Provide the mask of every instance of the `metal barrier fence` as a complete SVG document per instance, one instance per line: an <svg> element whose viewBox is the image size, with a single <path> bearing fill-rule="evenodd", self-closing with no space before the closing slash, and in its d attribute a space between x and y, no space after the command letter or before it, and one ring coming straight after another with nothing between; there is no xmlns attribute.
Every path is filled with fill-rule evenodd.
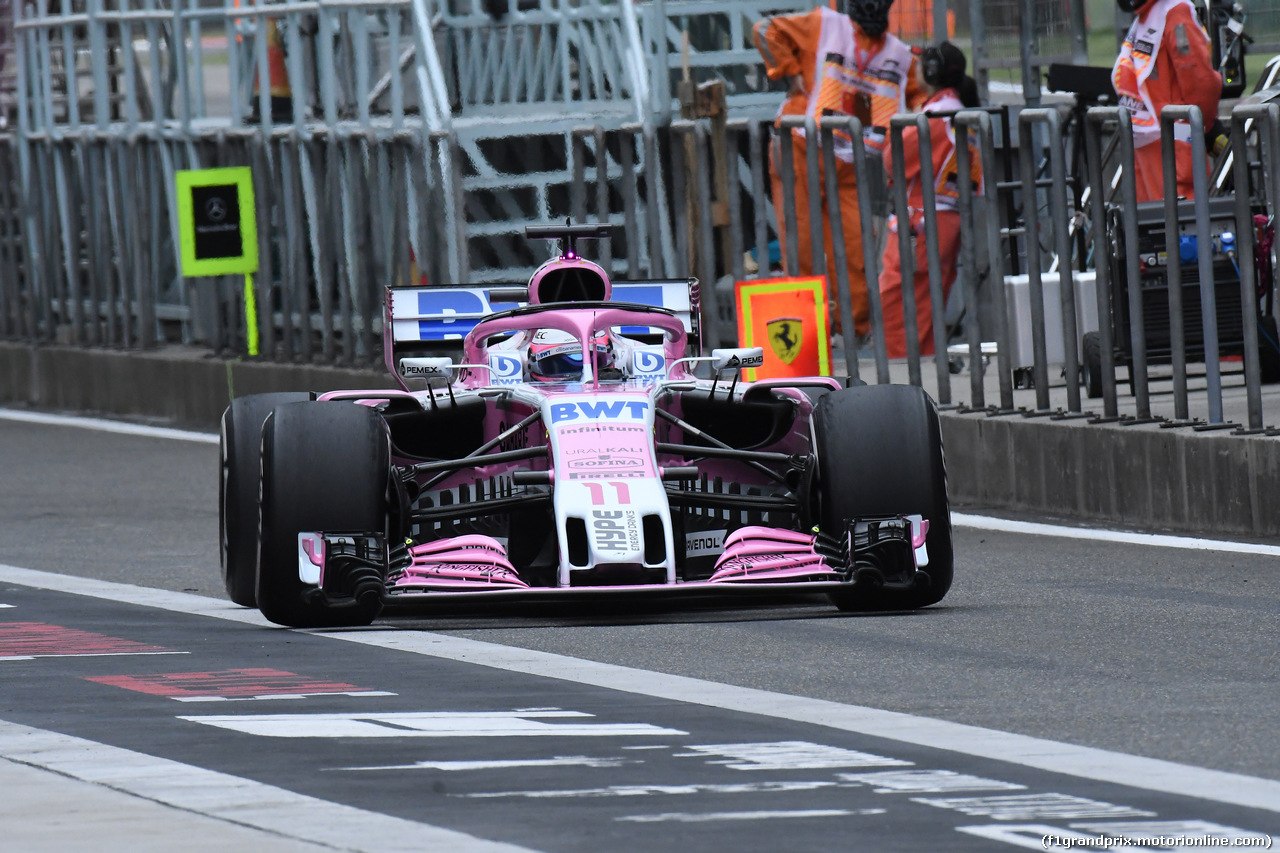
<svg viewBox="0 0 1280 853"><path fill-rule="evenodd" d="M446 193L434 170L425 167L457 142L447 133L433 134L425 144L419 134L407 131L384 136L357 132L305 138L283 128L267 137L253 130L217 133L181 141L137 135L126 137L86 129L57 139L38 135L30 145L29 186L41 188L22 197L11 137L0 140L0 205L7 211L22 210L22 222L6 215L0 241L0 334L34 343L139 348L165 342L202 343L221 353L243 353L246 339L242 278L183 279L179 267L173 173L175 169L251 165L261 251L255 289L264 358L373 365L381 358L381 292L386 285L409 282L416 262L435 280L448 280L445 243L451 239L436 226Z"/></svg>
<svg viewBox="0 0 1280 853"><path fill-rule="evenodd" d="M1278 431L1264 425L1262 382L1280 382L1280 343L1276 323L1274 226L1280 190L1280 111L1273 92L1245 100L1232 113L1233 195L1210 197L1202 118L1194 107L1170 107L1163 116L1165 202L1137 205L1130 116L1123 108L1095 108L1085 116L1085 175L1069 175L1059 110L1024 109L1019 116L1021 181L999 182L991 113L965 110L954 116L956 126L967 130L983 163L984 186L971 186L968 146L957 146L962 257L957 283L968 307L978 304L983 287L992 305L992 323L965 322L965 344L948 352L941 322L946 306L939 280L937 208L925 187L921 233L928 256L936 377L928 383L941 405L952 405L952 358L962 352L970 366L970 410L1063 418L1089 417L1091 422L1193 427L1197 430L1234 428L1238 434ZM797 116L781 123L784 134L803 127L806 139L823 143L806 147L813 269L826 268L825 251L836 252L836 308L849 329L843 246L821 244L821 216L825 211L833 234L841 232L830 135L838 129L859 139L861 127L847 119L806 120ZM885 233L873 234L865 217L863 241L873 318L873 348L860 354L876 361L876 382L891 381L880 336L883 330L873 259L883 250ZM790 146L781 145L786 269L796 272L799 230ZM1196 184L1196 201L1176 201L1173 123L1188 123ZM900 221L908 214L901 153L902 131L913 127L925 142L925 115L902 115L890 122L895 159L892 204ZM923 385L912 289L904 286L902 297L908 356L892 379ZM1034 405L1015 406L1013 356L1025 338L1031 339L1030 382ZM1227 417L1224 405L1224 359L1243 367L1229 374L1247 401L1238 423ZM1015 307L1006 268L1007 244L1025 274L1026 297ZM994 343L999 404L987 405L983 366L993 354L984 344ZM911 280L916 252L906 231L899 232L903 282ZM1120 414L1116 366L1126 366L1134 410ZM1152 413L1152 382L1172 404L1172 412ZM1204 415L1193 417L1187 400L1199 379ZM1069 179L1083 181L1088 188L1081 210L1068 190ZM1255 216L1266 231L1266 254L1255 259ZM1156 339L1169 374L1151 368L1150 345ZM860 377L854 347L845 346L846 375ZM1085 411L1082 390L1102 399L1102 414ZM854 164L861 192L869 178L864 157ZM826 179L825 210L820 209L820 181ZM1014 195L1012 222L1002 196ZM1192 376L1187 362L1203 363L1203 372ZM921 145L921 162L929 162L928 145Z"/></svg>
<svg viewBox="0 0 1280 853"><path fill-rule="evenodd" d="M929 259L935 369L925 378L909 285L903 291L908 358L890 363L885 351L877 269L888 233L877 215L862 216L862 237L873 331L870 342L854 339L845 243L822 240L822 203L837 235L842 232L834 153L837 134L862 138L856 119L788 119L779 132L757 120L727 121L720 141L710 121L676 121L665 134L639 122L614 133L590 126L575 130L569 205L576 220L605 220L620 195L623 227L601 256L634 277L696 276L703 282L704 338L713 343L735 339L731 282L776 274L768 252L776 233L784 232L781 271L799 272L792 147L778 146L784 217L776 224L768 178L770 137L804 130L806 162L813 269L834 265L833 297L843 333L843 371L850 377L928 385L942 405L954 405L954 357L968 358L970 410L1061 417L1086 416L1081 386L1103 401L1099 422L1163 422L1203 429L1234 426L1223 407L1224 376L1238 377L1248 400L1242 431L1265 431L1261 382L1271 360L1280 365L1275 338L1274 252L1255 258L1254 214L1273 222L1280 193L1280 108L1265 95L1243 101L1232 114L1234 200L1198 192L1196 203L1165 203L1162 214L1136 204L1129 116L1120 108L1094 108L1085 123L1089 194L1085 210L1073 209L1058 111L1024 109L1019 120L1021 181L1001 182L992 111L961 111L952 120L968 133L985 177L980 187L969 181L969 146L957 145L962 258L957 285L968 310L961 349L949 348L939 267L936 205L926 196L920 233ZM257 301L265 358L374 365L380 352L380 288L413 279L415 262L434 283L466 280L456 247L465 235L444 229L438 213L463 180L460 167L443 172L438 163L460 164L454 135L413 131L298 134L293 128L222 130L182 139L155 133L116 134L85 127L74 133L29 134L26 146L0 139L0 336L39 343L142 348L167 340L206 344L220 353L242 352L245 338L240 283L227 279L182 279L175 244L174 170L251 164L263 243ZM889 142L897 156L891 207L904 222L907 215L901 156L904 130L928 128L924 114L894 117ZM1017 339L1030 338L1033 405L1016 406ZM877 173L860 145L852 158L862 211L872 211ZM1159 263L1136 235L1157 232L1166 258L1179 258L1189 246L1210 247L1185 266ZM1188 362L1202 363L1207 416L1191 417ZM1026 316L1010 302L1009 269L1026 270ZM1169 383L1173 414L1153 413L1151 382ZM899 231L903 282L910 282L916 255L908 234ZM641 161L669 163L670 188L646 180ZM1116 368L1127 368L1133 407L1121 415ZM1164 122L1189 121L1194 142L1200 116L1190 107L1168 110ZM1096 327L1076 312L1088 291L1097 308ZM1169 376L1151 370L1155 339ZM1243 371L1223 371L1223 355L1239 355ZM1061 281L1056 299L1045 300L1054 275ZM991 309L979 324L975 307L986 300ZM662 227L663 210L671 210L671 233ZM1060 360L1046 343L1061 340ZM1192 156L1205 163L1203 145Z"/></svg>

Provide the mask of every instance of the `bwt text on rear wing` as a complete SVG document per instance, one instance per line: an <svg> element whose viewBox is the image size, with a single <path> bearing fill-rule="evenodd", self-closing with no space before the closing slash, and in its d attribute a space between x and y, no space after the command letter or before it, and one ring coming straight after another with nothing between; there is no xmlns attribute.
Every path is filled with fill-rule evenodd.
<svg viewBox="0 0 1280 853"><path fill-rule="evenodd" d="M520 286L499 286L453 286L388 288L387 295L393 343L399 344L456 341L460 342L477 323L492 313L526 305L525 301L510 301L512 292L523 290ZM613 282L611 302L635 304L668 309L680 318L687 332L695 336L697 332L696 303L692 293L697 280L670 280ZM623 334L643 335L650 331L647 327L625 327Z"/></svg>

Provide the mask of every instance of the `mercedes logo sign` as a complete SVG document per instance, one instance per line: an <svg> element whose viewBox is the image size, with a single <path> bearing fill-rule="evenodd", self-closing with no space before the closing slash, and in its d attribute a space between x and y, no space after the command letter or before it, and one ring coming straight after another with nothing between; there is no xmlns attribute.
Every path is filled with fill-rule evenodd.
<svg viewBox="0 0 1280 853"><path fill-rule="evenodd" d="M220 223L224 221L227 215L227 210L226 205L221 197L212 197L205 203L205 213L208 220L214 223Z"/></svg>

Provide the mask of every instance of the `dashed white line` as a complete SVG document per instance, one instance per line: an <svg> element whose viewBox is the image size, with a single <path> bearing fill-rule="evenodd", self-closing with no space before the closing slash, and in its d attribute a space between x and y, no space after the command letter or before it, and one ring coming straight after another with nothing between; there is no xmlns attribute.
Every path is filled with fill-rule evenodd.
<svg viewBox="0 0 1280 853"><path fill-rule="evenodd" d="M180 809L289 838L312 842L343 850L385 853L416 853L423 850L465 851L469 853L530 853L527 848L480 839L464 833L329 802L250 780L71 736L0 720L0 757Z"/></svg>
<svg viewBox="0 0 1280 853"><path fill-rule="evenodd" d="M552 758L542 759L468 760L436 761L423 760L408 764L345 767L341 769L356 771L369 771L429 769L449 772L460 771L506 770L515 768L556 767L616 768L631 762L626 758L596 758L584 756L558 756Z"/></svg>
<svg viewBox="0 0 1280 853"><path fill-rule="evenodd" d="M593 715L571 711L523 712L380 712L252 715L180 716L180 719L262 737L289 738L453 738L671 736L685 735L683 731L641 723L611 723L587 722ZM548 722L539 718L570 719L575 722Z"/></svg>
<svg viewBox="0 0 1280 853"><path fill-rule="evenodd" d="M727 812L693 813L664 813L660 814L623 816L614 819L623 822L646 823L677 822L682 823L698 823L755 820L799 819L809 819L817 817L844 817L856 815L877 815L886 813L884 809L863 809L857 810L835 809L811 809L809 810L770 810Z"/></svg>

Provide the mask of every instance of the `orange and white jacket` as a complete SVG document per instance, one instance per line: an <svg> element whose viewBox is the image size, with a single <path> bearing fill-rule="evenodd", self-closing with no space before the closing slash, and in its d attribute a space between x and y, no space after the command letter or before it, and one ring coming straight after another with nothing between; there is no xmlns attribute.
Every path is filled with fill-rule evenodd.
<svg viewBox="0 0 1280 853"><path fill-rule="evenodd" d="M1121 105L1130 109L1135 147L1143 147L1160 139L1160 112L1167 105L1196 105L1202 110L1206 131L1216 118L1222 86L1221 75L1213 68L1210 39L1201 27L1190 0L1150 0L1137 11L1111 75ZM1175 127L1175 140L1190 141L1190 129L1188 123L1180 122Z"/></svg>
<svg viewBox="0 0 1280 853"><path fill-rule="evenodd" d="M801 75L806 93L795 93L783 103L778 115L808 115L818 119L826 115L857 115L859 101L870 102L869 115L859 115L864 124L864 143L870 153L883 150L891 116L904 111L919 98L912 50L889 32L875 39L864 35L847 15L819 6L808 13L762 19L754 27L755 43L765 61L767 75L774 80ZM847 139L844 145L836 144L836 155L847 162L853 158L850 145Z"/></svg>
<svg viewBox="0 0 1280 853"><path fill-rule="evenodd" d="M956 211L958 207L958 181L955 128L951 117L929 118L932 165L931 173L935 194L936 208L940 211ZM903 164L907 187L908 204L914 221L920 218L924 209L920 149L916 127L906 127L903 132ZM948 88L937 92L919 107L920 111L943 112L959 111L964 108L955 89ZM976 146L969 141L970 171L975 193L980 192L982 184L981 164ZM892 184L894 174L892 146L887 146L884 155L884 167Z"/></svg>

